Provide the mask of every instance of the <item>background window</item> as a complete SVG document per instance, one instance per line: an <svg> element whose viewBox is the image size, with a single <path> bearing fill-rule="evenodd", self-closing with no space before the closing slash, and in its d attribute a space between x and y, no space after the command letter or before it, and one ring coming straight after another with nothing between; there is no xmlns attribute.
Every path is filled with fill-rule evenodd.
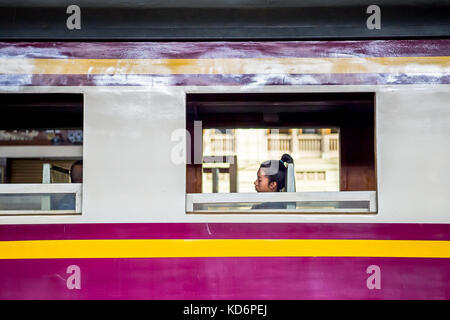
<svg viewBox="0 0 450 320"><path fill-rule="evenodd" d="M0 214L25 214L56 213L67 214L80 213L82 169L83 121L83 96L79 94L0 94Z"/></svg>
<svg viewBox="0 0 450 320"><path fill-rule="evenodd" d="M50 165L51 173L50 178L56 183L70 183L69 169L75 161L82 159L83 130L83 99L81 94L1 94L0 99L0 165L5 174L2 183L43 183L43 171L46 163Z"/></svg>

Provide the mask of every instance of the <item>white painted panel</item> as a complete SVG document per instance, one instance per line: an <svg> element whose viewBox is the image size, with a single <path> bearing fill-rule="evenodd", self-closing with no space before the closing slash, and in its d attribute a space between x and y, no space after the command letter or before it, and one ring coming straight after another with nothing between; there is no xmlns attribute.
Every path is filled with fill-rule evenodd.
<svg viewBox="0 0 450 320"><path fill-rule="evenodd" d="M185 186L185 165L175 165L169 157L174 144L171 140L171 132L185 127L184 95L183 91L134 92L107 91L85 94L84 155L84 176L83 219L91 221L119 221L124 222L151 221L157 218L169 221L171 217L184 210Z"/></svg>
<svg viewBox="0 0 450 320"><path fill-rule="evenodd" d="M380 219L384 221L403 222L423 221L430 222L450 222L450 91L428 87L416 90L386 91L380 92L377 96L377 124L378 184L379 188L378 201Z"/></svg>
<svg viewBox="0 0 450 320"><path fill-rule="evenodd" d="M83 152L85 166L83 192L83 212L81 216L66 216L0 217L0 224L122 222L295 222L408 223L412 222L435 223L450 223L450 143L450 85L416 85L362 86L275 86L219 87L213 86L165 88L152 92L147 87L21 87L20 92L85 92L85 141ZM171 141L169 131L185 127L185 104L183 91L200 93L227 92L376 92L376 110L378 203L376 215L320 214L294 215L241 214L219 215L186 215L185 210L185 165L175 165L168 158L177 143ZM12 88L0 87L0 91L9 92Z"/></svg>

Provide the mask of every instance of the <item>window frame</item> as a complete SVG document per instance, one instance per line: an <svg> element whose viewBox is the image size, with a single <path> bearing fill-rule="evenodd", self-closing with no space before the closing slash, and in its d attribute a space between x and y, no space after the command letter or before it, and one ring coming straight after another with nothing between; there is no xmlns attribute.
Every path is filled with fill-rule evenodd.
<svg viewBox="0 0 450 320"><path fill-rule="evenodd" d="M28 195L39 194L46 194L43 196L54 194L75 194L75 210L28 210L24 209L18 210L0 210L0 216L23 215L68 215L81 214L82 210L82 183L56 183L54 184L0 184L0 195L5 195L24 194Z"/></svg>
<svg viewBox="0 0 450 320"><path fill-rule="evenodd" d="M373 135L372 148L373 157L367 156L370 160L367 170L373 175L371 182L367 183L373 186L366 189L345 190L352 187L347 185L347 179L342 179L342 176L350 171L347 167L343 168L343 163L348 160L343 156L341 125L327 124L294 125L298 127L330 127L339 128L339 159L340 191L306 192L298 191L289 194L285 193L210 193L188 192L188 182L190 178L196 180L196 174L202 171L202 164L192 164L188 162L186 168L186 194L185 213L199 215L206 214L262 214L266 213L271 214L338 214L342 215L357 214L378 214L376 154L376 92L353 92L311 92L301 93L285 92L275 93L269 95L308 95L325 96L340 95L350 97L350 102L360 103L353 97L363 95L370 96L370 100L363 101L366 105L370 104L370 109L373 133L370 133L370 128L364 132ZM348 201L367 200L369 205L367 210L351 210L345 209L321 210L275 209L225 210L194 210L194 204L206 203L243 202L281 202L280 198L288 201L303 201L305 197L313 201L330 201L334 199ZM268 93L214 93L208 92L187 94L186 101L186 128L193 138L193 122L200 119L189 119L189 104L193 105L195 116L199 113L198 104L189 100L189 95L194 96L208 95L221 97L227 95L234 97L230 100L237 101L235 96L256 95L263 95ZM194 150L187 149L192 153L186 155L191 159L195 159ZM208 99L199 98L200 104ZM240 127L229 127L225 123L224 127L235 129ZM328 102L326 98L320 101ZM214 128L212 125L204 128ZM248 122L244 125L248 127ZM198 185L198 180L194 183ZM345 189L341 186L345 184ZM293 128L294 126L285 126Z"/></svg>
<svg viewBox="0 0 450 320"><path fill-rule="evenodd" d="M261 209L239 210L226 210L226 213L286 213L304 213L308 214L325 213L333 213L372 214L377 213L376 191L326 191L324 192L292 192L244 193L192 193L186 195L186 211L188 214L213 213L223 213L225 210L196 210L194 205L209 203L215 204L226 203L230 204L244 202L250 203L261 202L267 203L286 202L354 202L368 201L369 205L367 210L355 209L313 209Z"/></svg>

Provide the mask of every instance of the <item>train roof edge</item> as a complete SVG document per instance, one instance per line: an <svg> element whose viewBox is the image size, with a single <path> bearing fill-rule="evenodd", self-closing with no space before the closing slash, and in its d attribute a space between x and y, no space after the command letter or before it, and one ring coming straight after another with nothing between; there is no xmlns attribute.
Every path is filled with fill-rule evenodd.
<svg viewBox="0 0 450 320"><path fill-rule="evenodd" d="M369 28L367 24L373 11L369 10L372 1L363 0L325 1L320 2L309 0L268 1L256 0L237 1L233 0L221 1L190 0L184 1L136 1L130 4L123 1L107 1L103 0L95 2L81 1L76 2L80 9L80 25L76 28L69 28L67 23L74 11L67 10L70 2L50 0L36 2L28 0L9 2L0 0L0 40L12 41L17 40L49 41L53 40L82 41L100 40L151 41L258 40L303 40L421 38L446 38L450 36L450 1L425 0L381 0L376 2L380 12L380 28Z"/></svg>

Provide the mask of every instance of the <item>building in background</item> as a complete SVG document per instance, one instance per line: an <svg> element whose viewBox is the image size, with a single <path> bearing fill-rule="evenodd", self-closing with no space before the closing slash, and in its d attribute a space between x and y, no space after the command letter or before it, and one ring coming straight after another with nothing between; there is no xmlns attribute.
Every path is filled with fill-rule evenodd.
<svg viewBox="0 0 450 320"><path fill-rule="evenodd" d="M255 192L254 183L259 165L266 160L279 160L284 153L290 154L294 159L296 174L296 183L297 191L339 191L339 130L335 128L293 128L291 129L230 129L226 130L208 129L203 129L203 154L204 160L203 171L203 192ZM205 158L225 156L226 160L221 163L211 163Z"/></svg>

